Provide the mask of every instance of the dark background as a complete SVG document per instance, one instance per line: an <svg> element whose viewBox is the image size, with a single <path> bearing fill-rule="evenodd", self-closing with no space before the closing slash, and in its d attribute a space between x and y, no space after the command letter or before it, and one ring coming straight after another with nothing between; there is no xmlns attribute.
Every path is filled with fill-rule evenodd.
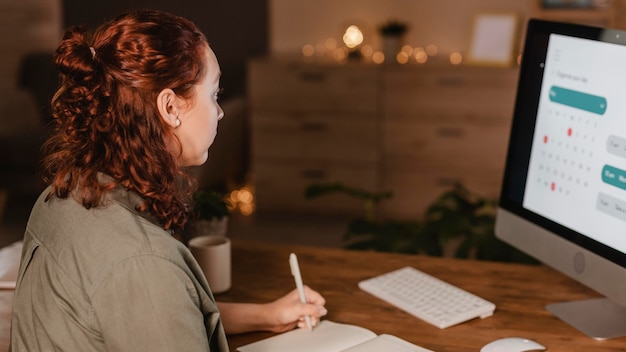
<svg viewBox="0 0 626 352"><path fill-rule="evenodd" d="M75 25L86 25L89 29L94 29L106 20L110 19L121 13L136 9L147 8L167 11L187 18L195 22L205 34L219 61L222 71L221 83L224 89L224 99L234 96L239 96L245 94L245 66L248 59L267 54L269 45L268 34L268 7L267 0L149 0L110 0L105 2L77 0L64 0L63 5L64 27Z"/></svg>

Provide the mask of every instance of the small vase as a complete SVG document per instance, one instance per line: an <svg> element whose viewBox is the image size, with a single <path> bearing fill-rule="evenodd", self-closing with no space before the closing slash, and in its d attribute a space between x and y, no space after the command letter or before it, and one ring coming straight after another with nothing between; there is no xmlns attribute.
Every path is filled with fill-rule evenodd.
<svg viewBox="0 0 626 352"><path fill-rule="evenodd" d="M214 218L210 220L199 220L193 221L191 225L192 237L201 236L211 235L226 236L228 222L228 218L229 217L225 216L220 219Z"/></svg>
<svg viewBox="0 0 626 352"><path fill-rule="evenodd" d="M396 61L397 54L401 51L403 43L403 36L391 36L387 35L382 37L383 53L385 58L385 62L391 63Z"/></svg>

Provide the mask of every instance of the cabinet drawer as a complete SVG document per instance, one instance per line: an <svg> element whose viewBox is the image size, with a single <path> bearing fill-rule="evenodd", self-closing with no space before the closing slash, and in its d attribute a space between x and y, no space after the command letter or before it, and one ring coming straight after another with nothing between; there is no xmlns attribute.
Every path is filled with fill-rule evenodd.
<svg viewBox="0 0 626 352"><path fill-rule="evenodd" d="M404 169L413 170L436 169L440 167L454 166L460 169L477 166L489 168L502 168L504 164L507 150L509 135L509 129L501 126L492 126L428 123L394 123L390 122L385 125L385 150L386 168L394 170Z"/></svg>
<svg viewBox="0 0 626 352"><path fill-rule="evenodd" d="M283 163L258 158L253 165L253 172L256 202L258 210L269 210L312 211L328 213L343 213L355 215L362 215L363 209L363 202L342 194L327 195L311 200L305 200L304 193L306 187L314 183L341 182L349 186L361 188L372 191L376 191L378 182L377 171L377 165L341 164L334 164L305 161L296 161L289 163Z"/></svg>
<svg viewBox="0 0 626 352"><path fill-rule="evenodd" d="M316 111L376 112L377 107L378 73L376 66L357 64L332 65L292 63L288 64L278 64L265 61L254 61L249 64L249 95L250 103L253 109Z"/></svg>
<svg viewBox="0 0 626 352"><path fill-rule="evenodd" d="M393 197L383 204L383 212L388 216L395 218L407 218L420 219L429 205L444 192L452 188L455 182L459 182L470 191L486 198L495 200L499 197L503 169L487 169L478 167L469 169L444 168L437 171L411 172L400 170L390 170L386 173L383 189L393 191Z"/></svg>
<svg viewBox="0 0 626 352"><path fill-rule="evenodd" d="M463 67L448 67L450 68L414 69L390 68L385 77L385 93L383 103L386 108L386 119L391 120L399 119L410 120L432 118L442 121L448 120L455 121L468 121L478 120L484 123L490 121L496 122L504 120L507 124L511 119L513 112L517 82L518 69Z"/></svg>
<svg viewBox="0 0 626 352"><path fill-rule="evenodd" d="M379 134L376 123L371 119L367 121L343 120L338 116L328 119L334 115L321 116L313 114L304 114L296 117L277 114L253 114L252 119L252 152L253 158L259 157L296 160L300 158L312 158L333 161L345 161L375 163L379 156Z"/></svg>

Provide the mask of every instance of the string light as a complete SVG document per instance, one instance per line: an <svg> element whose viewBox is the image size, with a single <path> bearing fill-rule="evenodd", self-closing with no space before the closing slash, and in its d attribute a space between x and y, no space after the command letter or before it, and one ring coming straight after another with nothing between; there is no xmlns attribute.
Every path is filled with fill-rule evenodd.
<svg viewBox="0 0 626 352"><path fill-rule="evenodd" d="M408 63L409 59L409 55L406 52L402 51L396 55L396 61L401 64L405 64Z"/></svg>
<svg viewBox="0 0 626 352"><path fill-rule="evenodd" d="M252 214L255 211L254 196L253 192L247 187L242 188L231 191L227 197L229 206L229 210L233 211L237 210L243 215L247 216Z"/></svg>
<svg viewBox="0 0 626 352"><path fill-rule="evenodd" d="M463 59L461 54L457 52L454 52L450 54L450 63L454 65L460 65Z"/></svg>
<svg viewBox="0 0 626 352"><path fill-rule="evenodd" d="M314 46L310 44L307 44L303 46L302 50L302 54L306 57L312 57L315 53L315 48Z"/></svg>
<svg viewBox="0 0 626 352"><path fill-rule="evenodd" d="M428 58L428 56L426 52L424 51L417 51L414 56L417 63L418 63L422 64L427 62Z"/></svg>
<svg viewBox="0 0 626 352"><path fill-rule="evenodd" d="M383 63L385 59L385 55L380 51L377 51L373 53L372 57L372 61L377 64L379 64Z"/></svg>
<svg viewBox="0 0 626 352"><path fill-rule="evenodd" d="M359 27L355 25L350 25L346 30L343 36L343 41L348 48L352 49L357 47L363 43L363 34L359 28Z"/></svg>

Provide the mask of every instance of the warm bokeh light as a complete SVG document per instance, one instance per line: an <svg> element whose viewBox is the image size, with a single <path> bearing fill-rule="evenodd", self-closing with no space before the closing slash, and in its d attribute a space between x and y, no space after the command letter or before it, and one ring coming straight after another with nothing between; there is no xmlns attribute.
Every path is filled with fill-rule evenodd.
<svg viewBox="0 0 626 352"><path fill-rule="evenodd" d="M373 47L370 45L368 45L366 44L362 46L360 50L362 55L367 58L371 57L373 55L374 51Z"/></svg>
<svg viewBox="0 0 626 352"><path fill-rule="evenodd" d="M325 55L327 51L324 43L322 42L320 42L315 45L315 53L319 56L323 56Z"/></svg>
<svg viewBox="0 0 626 352"><path fill-rule="evenodd" d="M406 52L402 51L396 55L396 61L401 64L405 64L408 63L409 59L409 55Z"/></svg>
<svg viewBox="0 0 626 352"><path fill-rule="evenodd" d="M240 189L242 190L237 191L237 198L239 202L246 203L251 203L253 200L253 196L251 192L251 191L246 188Z"/></svg>
<svg viewBox="0 0 626 352"><path fill-rule="evenodd" d="M254 195L251 190L247 186L242 188L231 191L227 197L227 202L231 211L237 210L243 215L250 215L254 212L255 208L254 201Z"/></svg>
<svg viewBox="0 0 626 352"><path fill-rule="evenodd" d="M333 50L337 48L338 44L336 39L332 38L328 38L325 42L324 44L327 50Z"/></svg>
<svg viewBox="0 0 626 352"><path fill-rule="evenodd" d="M372 56L372 61L377 64L379 64L383 63L385 59L385 55L380 51L376 51Z"/></svg>
<svg viewBox="0 0 626 352"><path fill-rule="evenodd" d="M414 56L417 63L418 63L422 64L427 62L428 58L428 56L426 52L424 51L417 51Z"/></svg>
<svg viewBox="0 0 626 352"><path fill-rule="evenodd" d="M426 46L425 51L428 56L434 56L438 53L438 49L439 50L437 46L433 44L430 44Z"/></svg>
<svg viewBox="0 0 626 352"><path fill-rule="evenodd" d="M347 55L347 51L341 48L338 48L333 51L333 58L338 61L342 61L342 60L346 59Z"/></svg>
<svg viewBox="0 0 626 352"><path fill-rule="evenodd" d="M450 63L454 65L458 65L462 63L463 58L461 54L457 52L454 52L450 54Z"/></svg>
<svg viewBox="0 0 626 352"><path fill-rule="evenodd" d="M355 25L350 25L346 30L343 36L343 41L348 48L355 48L361 44L363 43L363 35L360 29Z"/></svg>
<svg viewBox="0 0 626 352"><path fill-rule="evenodd" d="M254 213L255 207L253 203L249 203L251 204L243 204L239 206L239 210L242 215L248 216Z"/></svg>
<svg viewBox="0 0 626 352"><path fill-rule="evenodd" d="M315 53L315 48L314 46L310 44L307 44L303 46L302 50L302 54L307 57L310 57L314 55Z"/></svg>
<svg viewBox="0 0 626 352"><path fill-rule="evenodd" d="M414 50L412 46L408 45L403 45L401 52L405 53L408 55L406 56L411 56L413 54Z"/></svg>

